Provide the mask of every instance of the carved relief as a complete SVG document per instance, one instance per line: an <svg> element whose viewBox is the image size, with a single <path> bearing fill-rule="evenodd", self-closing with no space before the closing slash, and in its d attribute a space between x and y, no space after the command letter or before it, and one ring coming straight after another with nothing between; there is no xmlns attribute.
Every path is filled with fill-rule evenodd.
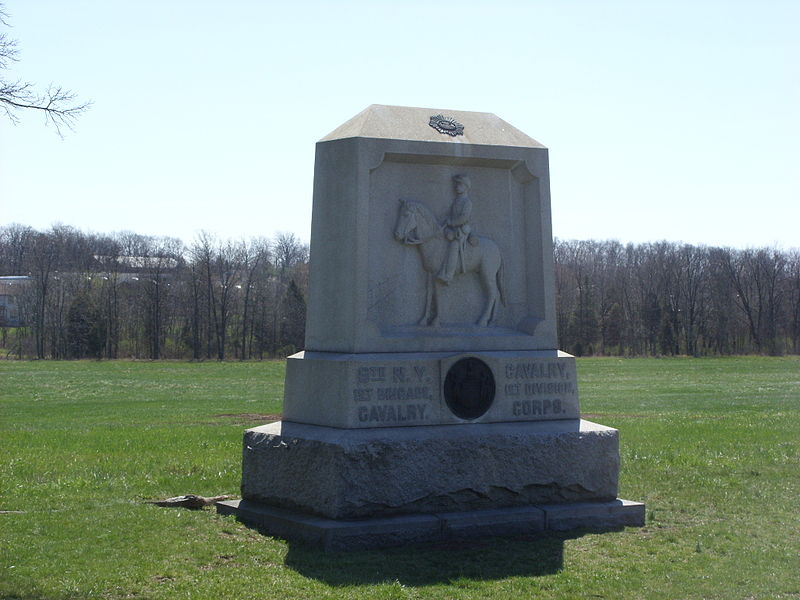
<svg viewBox="0 0 800 600"><path fill-rule="evenodd" d="M453 118L444 116L441 114L430 117L429 125L438 131L439 133L449 135L453 137L460 135L463 135L464 130L464 126Z"/></svg>
<svg viewBox="0 0 800 600"><path fill-rule="evenodd" d="M424 313L418 324L423 325L440 326L440 319L438 297L438 286L449 284L453 277L468 273L477 273L485 296L484 307L476 325L487 326L495 317L498 300L505 305L505 294L502 281L503 263L499 247L491 238L475 235L472 231L471 218L472 204L469 198L470 180L466 175L456 175L453 179L455 196L446 219L440 224L431 210L421 202L401 199L398 219L394 231L395 239L403 244L418 247L426 277L426 297Z"/></svg>

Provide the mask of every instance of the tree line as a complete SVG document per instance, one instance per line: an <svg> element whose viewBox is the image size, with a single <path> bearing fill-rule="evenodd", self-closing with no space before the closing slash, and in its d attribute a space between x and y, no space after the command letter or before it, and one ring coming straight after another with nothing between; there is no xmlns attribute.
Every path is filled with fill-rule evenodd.
<svg viewBox="0 0 800 600"><path fill-rule="evenodd" d="M22 225L0 226L0 275L25 275L29 278L16 297L24 327L0 327L0 346L8 356L43 358L258 359L285 356L303 347L309 259L308 247L292 234L241 241L220 240L203 232L188 246L176 238L144 236L128 232L109 235L86 233L68 226L55 226L43 233ZM561 348L576 355L661 355L800 354L800 251L770 248L734 249L665 242L624 245L615 241L554 241L557 318Z"/></svg>
<svg viewBox="0 0 800 600"><path fill-rule="evenodd" d="M280 233L273 239L262 238L245 241L222 241L204 232L189 246L175 238L145 236L128 232L109 235L86 233L68 226L55 226L44 233L25 226L13 225L0 228L0 275L29 275L15 296L24 327L0 328L0 344L9 356L59 359L104 358L259 359L289 354L303 347L308 266L308 247L292 234Z"/></svg>
<svg viewBox="0 0 800 600"><path fill-rule="evenodd" d="M800 253L797 249L786 252L773 248L736 249L665 242L623 245L615 241L556 241L554 246L559 337L563 349L577 355L665 355L800 354Z"/></svg>

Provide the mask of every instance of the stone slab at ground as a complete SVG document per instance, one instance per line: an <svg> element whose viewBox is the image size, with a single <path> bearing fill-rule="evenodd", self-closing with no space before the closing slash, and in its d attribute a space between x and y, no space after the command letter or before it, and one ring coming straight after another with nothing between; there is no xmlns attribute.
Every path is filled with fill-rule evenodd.
<svg viewBox="0 0 800 600"><path fill-rule="evenodd" d="M534 505L512 508L383 517L360 520L336 520L315 516L245 500L225 501L217 504L218 513L225 515L236 515L239 520L266 533L315 546L327 551L344 551L372 549L418 543L428 543L484 537L502 537L538 534L548 530L555 531L580 528L595 531L615 530L628 526L644 526L645 508L643 503L615 499L611 501L579 503L560 505Z"/></svg>

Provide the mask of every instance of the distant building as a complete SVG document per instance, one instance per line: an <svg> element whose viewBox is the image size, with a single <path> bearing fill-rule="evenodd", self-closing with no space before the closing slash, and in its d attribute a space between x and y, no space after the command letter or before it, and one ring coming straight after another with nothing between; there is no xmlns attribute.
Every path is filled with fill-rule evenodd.
<svg viewBox="0 0 800 600"><path fill-rule="evenodd" d="M24 325L19 309L19 298L32 279L28 276L0 276L0 327L19 327Z"/></svg>
<svg viewBox="0 0 800 600"><path fill-rule="evenodd" d="M170 257L114 256L94 255L94 259L100 264L108 267L110 263L116 263L134 271L140 271L149 269L174 270L178 265L178 260L174 258Z"/></svg>
<svg viewBox="0 0 800 600"><path fill-rule="evenodd" d="M95 255L93 256L102 272L95 275L104 279L108 279L113 276L117 283L123 284L151 279L153 271L158 271L160 275L170 279L176 268L180 264L178 260L172 257L111 256Z"/></svg>
<svg viewBox="0 0 800 600"><path fill-rule="evenodd" d="M171 257L111 256L94 255L96 264L92 265L93 274L89 275L81 273L62 273L59 277L76 276L108 280L113 278L115 283L134 285L140 281L152 281L154 277L161 281L170 282L179 263L178 259ZM25 326L24 317L20 310L20 297L32 281L32 276L0 276L0 327L16 327Z"/></svg>

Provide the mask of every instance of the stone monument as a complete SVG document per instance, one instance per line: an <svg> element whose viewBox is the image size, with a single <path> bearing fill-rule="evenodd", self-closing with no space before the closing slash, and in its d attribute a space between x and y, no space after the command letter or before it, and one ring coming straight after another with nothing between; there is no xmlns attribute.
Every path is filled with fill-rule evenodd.
<svg viewBox="0 0 800 600"><path fill-rule="evenodd" d="M548 159L547 148L492 114L373 105L322 139L316 149L311 247L311 266L305 349L287 359L283 420L245 431L241 501L219 503L218 508L269 533L337 549L373 547L462 536L511 534L578 527L604 528L644 524L644 505L617 499L619 463L618 431L580 419L575 359L557 349Z"/></svg>

